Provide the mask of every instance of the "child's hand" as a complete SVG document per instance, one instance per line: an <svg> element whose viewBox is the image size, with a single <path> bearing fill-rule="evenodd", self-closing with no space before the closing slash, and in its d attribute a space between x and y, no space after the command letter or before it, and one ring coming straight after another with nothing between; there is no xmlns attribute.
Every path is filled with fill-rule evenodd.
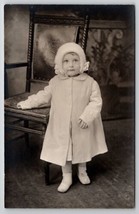
<svg viewBox="0 0 139 214"><path fill-rule="evenodd" d="M22 109L22 101L18 103L17 102L17 107L18 109Z"/></svg>
<svg viewBox="0 0 139 214"><path fill-rule="evenodd" d="M30 109L28 105L27 105L25 101L19 101L21 102L17 103L17 108L20 109L24 110L29 109Z"/></svg>
<svg viewBox="0 0 139 214"><path fill-rule="evenodd" d="M79 118L78 123L80 127L80 128L84 129L88 128L87 122L86 124L83 120L80 119Z"/></svg>
<svg viewBox="0 0 139 214"><path fill-rule="evenodd" d="M21 105L19 104L21 103L17 103L17 107L18 109L22 109Z"/></svg>

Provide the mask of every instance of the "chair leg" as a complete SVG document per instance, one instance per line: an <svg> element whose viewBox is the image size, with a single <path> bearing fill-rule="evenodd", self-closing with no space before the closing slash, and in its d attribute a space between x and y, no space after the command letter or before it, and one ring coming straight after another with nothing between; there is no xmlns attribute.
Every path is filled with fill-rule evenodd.
<svg viewBox="0 0 139 214"><path fill-rule="evenodd" d="M28 148L29 146L29 134L27 133L25 133L25 141Z"/></svg>
<svg viewBox="0 0 139 214"><path fill-rule="evenodd" d="M48 185L50 184L49 173L50 175L50 166L49 168L50 163L46 162L45 163L44 169L45 171L45 184Z"/></svg>
<svg viewBox="0 0 139 214"><path fill-rule="evenodd" d="M27 133L25 133L25 141L28 148L29 146L29 134ZM29 121L25 120L24 123L24 127L28 128L29 126Z"/></svg>

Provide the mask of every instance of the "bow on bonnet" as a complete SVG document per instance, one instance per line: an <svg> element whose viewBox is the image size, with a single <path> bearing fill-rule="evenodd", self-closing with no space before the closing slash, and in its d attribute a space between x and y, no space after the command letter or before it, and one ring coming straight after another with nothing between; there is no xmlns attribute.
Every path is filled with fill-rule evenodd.
<svg viewBox="0 0 139 214"><path fill-rule="evenodd" d="M61 46L60 47L58 50L56 55L55 58L54 63L55 61L55 73L58 74L65 74L62 67L62 62L64 55L70 52L74 52L75 53L79 56L80 60L80 73L84 73L83 72L88 70L89 64L89 62L86 62L86 57L84 51L81 47L81 46L73 42L68 42L70 43L66 43Z"/></svg>

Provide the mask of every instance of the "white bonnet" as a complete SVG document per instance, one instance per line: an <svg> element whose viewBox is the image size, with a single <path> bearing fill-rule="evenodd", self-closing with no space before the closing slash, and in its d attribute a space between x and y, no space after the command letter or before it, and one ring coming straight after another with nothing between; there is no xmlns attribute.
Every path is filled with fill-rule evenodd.
<svg viewBox="0 0 139 214"><path fill-rule="evenodd" d="M62 62L64 55L70 52L74 52L75 53L79 56L81 65L79 66L81 66L80 73L82 73L87 70L88 70L89 64L89 62L86 62L86 57L84 51L81 47L81 46L73 42L68 42L70 43L66 43L61 46L60 47L57 52L55 58L54 62L55 64L55 73L58 74L64 74L64 72L62 66Z"/></svg>

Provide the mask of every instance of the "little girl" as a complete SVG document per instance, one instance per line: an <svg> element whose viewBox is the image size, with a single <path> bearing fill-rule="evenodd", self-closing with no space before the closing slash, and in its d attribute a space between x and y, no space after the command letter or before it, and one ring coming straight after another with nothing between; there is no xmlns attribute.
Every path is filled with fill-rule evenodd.
<svg viewBox="0 0 139 214"><path fill-rule="evenodd" d="M78 164L78 178L82 184L89 184L90 180L87 174L86 167L86 162L91 161L91 158L99 154L107 152L107 148L100 114L102 106L102 100L99 86L95 80L84 72L88 70L89 64L86 60L85 54L82 48L77 43L66 43L58 49L55 59L55 71L56 75L50 80L49 85L44 88L44 90L40 91L35 95L29 96L27 100L18 103L16 107L23 109L29 109L38 107L45 103L51 103L49 122L47 127L40 158L45 161L53 163L62 166L62 175L63 175L61 183L58 188L58 192L66 192L72 184L72 164Z"/></svg>

